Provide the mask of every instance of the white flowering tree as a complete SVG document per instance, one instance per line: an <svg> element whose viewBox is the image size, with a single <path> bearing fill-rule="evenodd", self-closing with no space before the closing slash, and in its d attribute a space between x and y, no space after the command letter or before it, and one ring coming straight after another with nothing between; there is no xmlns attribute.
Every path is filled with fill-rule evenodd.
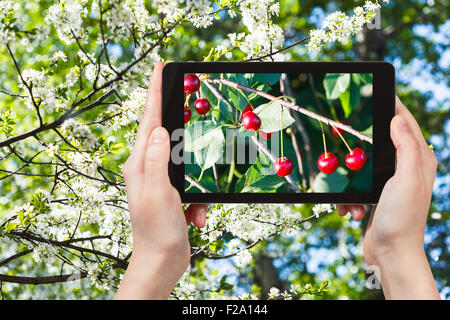
<svg viewBox="0 0 450 320"><path fill-rule="evenodd" d="M288 42L282 28L275 23L281 7L275 0L180 1L176 0L72 0L30 2L26 1L0 0L0 185L0 291L12 297L30 298L71 297L110 297L120 282L132 251L131 232L122 167L134 142L138 122L142 114L147 84L154 62L160 60L168 61L179 58L179 52L197 46L207 53L196 58L207 61L245 59L252 61L289 60L288 48L305 44L313 51L332 41L345 42L373 18L380 4L376 1L367 1L348 13L338 11L326 17L322 29L304 31L306 37ZM206 227L200 231L191 225L192 265L173 292L173 298L203 298L228 297L237 294L221 272L209 272L204 267L209 261L232 260L235 268L242 269L254 262L250 249L257 250L257 245L274 237L295 235L303 225L334 209L329 205L308 206L264 205L212 205L209 211ZM270 297L294 298L306 294L323 295L327 282L313 286L301 283L285 291L271 290ZM227 25L228 37L215 37L213 25ZM255 292L251 289L239 293L241 298L253 298ZM33 290L20 289L28 285L36 285ZM87 285L83 278L89 278L93 286ZM51 283L55 289L47 289Z"/></svg>

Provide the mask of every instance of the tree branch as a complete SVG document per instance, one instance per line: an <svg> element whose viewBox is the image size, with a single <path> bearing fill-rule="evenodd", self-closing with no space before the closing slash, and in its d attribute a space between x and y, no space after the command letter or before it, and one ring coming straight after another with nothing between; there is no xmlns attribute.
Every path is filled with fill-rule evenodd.
<svg viewBox="0 0 450 320"><path fill-rule="evenodd" d="M189 175L185 175L185 180L187 181L199 189L204 193L213 193L207 189L201 185L201 184L196 181L191 177Z"/></svg>
<svg viewBox="0 0 450 320"><path fill-rule="evenodd" d="M0 281L7 282L22 284L35 284L33 285L42 284L49 284L73 281L85 278L89 275L85 272L81 273L73 274L69 274L56 276L36 277L14 276L7 275L3 274L0 274Z"/></svg>
<svg viewBox="0 0 450 320"><path fill-rule="evenodd" d="M372 138L369 137L352 128L348 125L332 120L321 115L315 113L305 108L295 105L295 103L287 102L279 99L265 92L245 86L229 80L225 79L221 79L212 77L209 77L205 80L211 83L221 83L234 88L239 89L256 94L265 98L271 101L276 100L280 104L293 110L315 119L324 123L328 125L332 125L345 131L359 138L372 144L373 142Z"/></svg>
<svg viewBox="0 0 450 320"><path fill-rule="evenodd" d="M304 38L300 40L299 40L292 44L281 49L262 56L257 57L248 59L243 61L243 62L260 61L265 58L270 57L271 57L276 54L280 53L289 49L295 46L304 42L310 38L310 36L308 36Z"/></svg>

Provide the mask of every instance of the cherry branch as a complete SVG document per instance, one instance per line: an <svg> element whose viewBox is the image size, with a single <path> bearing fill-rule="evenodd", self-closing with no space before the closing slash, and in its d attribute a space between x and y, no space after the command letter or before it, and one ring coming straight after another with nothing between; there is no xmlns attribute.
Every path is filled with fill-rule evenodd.
<svg viewBox="0 0 450 320"><path fill-rule="evenodd" d="M209 77L205 80L211 83L221 83L228 86L238 89L253 93L263 97L271 101L277 100L278 103L286 107L310 117L322 122L328 125L332 125L345 131L357 137L362 140L366 141L373 144L373 140L369 137L352 128L351 126L332 120L321 115L315 113L305 108L298 106L294 103L281 100L265 92L245 86L229 80L225 79L221 79L212 77Z"/></svg>
<svg viewBox="0 0 450 320"><path fill-rule="evenodd" d="M201 185L201 184L196 181L191 177L189 175L185 175L185 180L187 181L199 189L204 193L210 193L212 192Z"/></svg>

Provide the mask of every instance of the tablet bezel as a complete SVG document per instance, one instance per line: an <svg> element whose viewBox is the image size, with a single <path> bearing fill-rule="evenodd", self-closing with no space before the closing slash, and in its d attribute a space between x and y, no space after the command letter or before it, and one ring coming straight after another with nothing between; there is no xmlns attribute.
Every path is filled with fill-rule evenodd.
<svg viewBox="0 0 450 320"><path fill-rule="evenodd" d="M162 124L171 134L175 129L184 128L184 118L183 113L178 111L184 103L184 96L183 81L185 73L348 73L373 73L373 187L371 193L356 193L352 192L332 193L185 193L184 164L169 163L169 174L172 184L178 191L183 203L350 203L373 204L377 203L386 182L395 172L395 149L390 137L390 121L395 115L395 69L390 63L384 62L174 62L164 65L162 79ZM171 141L171 149L176 145L181 141Z"/></svg>

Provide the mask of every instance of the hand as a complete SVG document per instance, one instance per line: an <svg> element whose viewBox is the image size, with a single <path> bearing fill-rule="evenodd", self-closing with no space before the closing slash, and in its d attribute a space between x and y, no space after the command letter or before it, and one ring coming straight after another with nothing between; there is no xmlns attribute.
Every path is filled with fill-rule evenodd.
<svg viewBox="0 0 450 320"><path fill-rule="evenodd" d="M396 104L397 114L391 121L391 138L397 150L396 157L397 162L395 174L385 185L377 206L373 208L364 240L364 257L368 265L378 265L381 269L381 281L386 298L424 298L439 297L424 251L424 234L432 193L433 185L437 167L437 160L433 152L428 146L416 121L401 101L397 98ZM363 205L337 205L338 213L342 216L350 212L355 220L361 220L364 216L365 211Z"/></svg>
<svg viewBox="0 0 450 320"><path fill-rule="evenodd" d="M131 154L125 164L123 170L127 191L133 236L133 251L128 268L116 297L118 299L149 299L168 298L173 288L190 263L190 246L188 238L187 227L192 221L199 229L205 225L207 205L192 205L183 213L179 192L171 185L168 173L168 165L170 154L170 141L168 131L161 127L161 78L163 63L156 62L147 93L145 112L139 125L135 144Z"/></svg>

